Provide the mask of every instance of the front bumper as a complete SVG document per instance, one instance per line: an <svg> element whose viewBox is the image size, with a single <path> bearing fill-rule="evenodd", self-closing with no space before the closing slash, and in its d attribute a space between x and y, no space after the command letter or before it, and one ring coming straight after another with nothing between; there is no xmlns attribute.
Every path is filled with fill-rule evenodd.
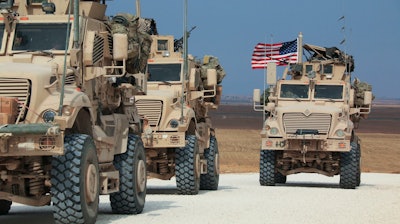
<svg viewBox="0 0 400 224"><path fill-rule="evenodd" d="M150 134L143 133L145 134L142 134L142 140L144 144L145 148L180 148L185 146L185 132L154 132Z"/></svg>
<svg viewBox="0 0 400 224"><path fill-rule="evenodd" d="M57 125L47 124L9 124L0 126L0 157L17 156L43 156L62 155L64 151L63 149L64 139L64 134L60 130Z"/></svg>
<svg viewBox="0 0 400 224"><path fill-rule="evenodd" d="M321 136L317 135L289 135L288 138L262 138L262 142L261 149L264 150L283 150L306 151L322 151L343 152L347 152L351 150L350 144L350 140L342 139L326 139Z"/></svg>

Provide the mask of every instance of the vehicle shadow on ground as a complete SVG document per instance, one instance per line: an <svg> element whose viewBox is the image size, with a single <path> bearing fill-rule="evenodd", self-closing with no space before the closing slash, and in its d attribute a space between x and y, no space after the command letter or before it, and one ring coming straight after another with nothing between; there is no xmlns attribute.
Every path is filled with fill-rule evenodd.
<svg viewBox="0 0 400 224"><path fill-rule="evenodd" d="M176 187L169 186L159 187L147 186L147 194L154 194L169 195L173 195L178 194L178 191Z"/></svg>
<svg viewBox="0 0 400 224"><path fill-rule="evenodd" d="M34 209L30 211L24 211L22 210L26 210L26 206L14 206L17 208L12 208L12 209L9 214L0 216L0 223L9 224L19 224L23 223L36 224L52 224L54 223L53 214L51 207L32 208Z"/></svg>
<svg viewBox="0 0 400 224"><path fill-rule="evenodd" d="M147 186L147 194L151 194L170 195L178 195L178 191L176 186L165 186L161 187L157 186ZM239 189L231 186L219 186L217 190L200 190L198 194L205 194L209 192L216 191L229 191L237 189Z"/></svg>
<svg viewBox="0 0 400 224"><path fill-rule="evenodd" d="M316 183L304 182L288 182L284 184L276 184L276 186L290 187L294 187L315 188L340 188L338 183L326 183L320 182Z"/></svg>

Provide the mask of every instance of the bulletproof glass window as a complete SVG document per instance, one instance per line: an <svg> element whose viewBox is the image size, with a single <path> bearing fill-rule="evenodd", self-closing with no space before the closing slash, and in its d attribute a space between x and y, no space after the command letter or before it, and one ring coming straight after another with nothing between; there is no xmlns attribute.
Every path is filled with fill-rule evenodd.
<svg viewBox="0 0 400 224"><path fill-rule="evenodd" d="M307 74L313 70L313 66L311 65L307 65L305 66L306 68L306 74Z"/></svg>
<svg viewBox="0 0 400 224"><path fill-rule="evenodd" d="M333 72L333 66L331 65L324 65L323 68L323 74L332 74Z"/></svg>
<svg viewBox="0 0 400 224"><path fill-rule="evenodd" d="M315 99L335 99L339 100L343 98L343 86L341 85L315 85L314 96Z"/></svg>
<svg viewBox="0 0 400 224"><path fill-rule="evenodd" d="M181 64L148 64L149 77L148 81L180 81L181 68Z"/></svg>
<svg viewBox="0 0 400 224"><path fill-rule="evenodd" d="M309 85L300 85L286 84L282 84L281 87L280 94L280 98L293 98L307 99L310 97L308 96L309 90Z"/></svg>
<svg viewBox="0 0 400 224"><path fill-rule="evenodd" d="M167 51L168 49L168 40L157 40L157 51Z"/></svg>
<svg viewBox="0 0 400 224"><path fill-rule="evenodd" d="M41 24L36 23L34 24L17 24L14 37L12 49L13 50L42 51L43 50L65 50L65 48L67 29L68 24L64 23L39 23Z"/></svg>
<svg viewBox="0 0 400 224"><path fill-rule="evenodd" d="M3 40L3 38L5 30L5 25L4 24L0 24L0 44L2 44ZM4 47L2 46L0 48L1 49Z"/></svg>

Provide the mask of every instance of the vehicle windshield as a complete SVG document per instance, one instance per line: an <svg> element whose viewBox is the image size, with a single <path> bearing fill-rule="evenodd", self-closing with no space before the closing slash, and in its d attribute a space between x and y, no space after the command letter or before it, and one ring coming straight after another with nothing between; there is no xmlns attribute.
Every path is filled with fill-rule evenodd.
<svg viewBox="0 0 400 224"><path fill-rule="evenodd" d="M166 82L173 81L180 81L181 68L181 64L148 64L149 77L148 81L168 81Z"/></svg>
<svg viewBox="0 0 400 224"><path fill-rule="evenodd" d="M343 97L343 86L341 85L315 85L314 98L317 99L342 99Z"/></svg>
<svg viewBox="0 0 400 224"><path fill-rule="evenodd" d="M302 85L286 84L282 84L281 87L280 94L280 98L286 98L303 99L307 99L310 97L308 96L309 90L309 85Z"/></svg>
<svg viewBox="0 0 400 224"><path fill-rule="evenodd" d="M0 43L1 45L3 41L4 31L5 25L4 24L0 24ZM1 49L3 46L0 47Z"/></svg>
<svg viewBox="0 0 400 224"><path fill-rule="evenodd" d="M36 23L34 24L17 24L14 37L12 50L41 51L46 50L65 50L65 46L67 30L67 23L39 23L41 24Z"/></svg>

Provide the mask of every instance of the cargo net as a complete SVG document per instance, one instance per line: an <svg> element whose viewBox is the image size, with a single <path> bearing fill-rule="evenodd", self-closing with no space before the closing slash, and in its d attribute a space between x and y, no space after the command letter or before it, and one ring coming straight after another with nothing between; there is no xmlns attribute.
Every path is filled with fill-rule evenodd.
<svg viewBox="0 0 400 224"><path fill-rule="evenodd" d="M118 14L114 16L110 22L110 26L112 30L112 34L118 33L127 34L128 36L128 49L127 72L133 74L140 73L144 73L145 71L150 52L152 40L151 35L156 35L158 34L155 21L153 19L141 18L131 14Z"/></svg>

